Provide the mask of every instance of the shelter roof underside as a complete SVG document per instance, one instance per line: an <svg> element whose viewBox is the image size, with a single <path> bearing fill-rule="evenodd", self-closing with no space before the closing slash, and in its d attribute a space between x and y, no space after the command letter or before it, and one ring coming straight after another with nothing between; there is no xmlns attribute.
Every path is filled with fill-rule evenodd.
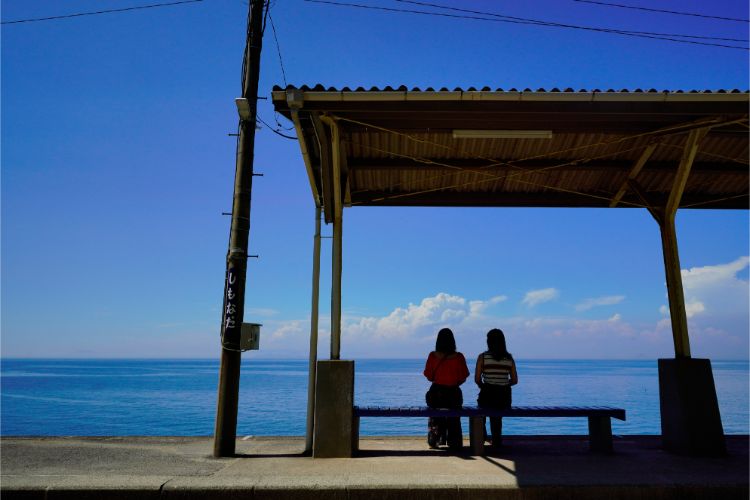
<svg viewBox="0 0 750 500"><path fill-rule="evenodd" d="M345 206L466 206L627 207L659 206L668 200L679 164L684 160L689 133L700 128L707 131L698 146L680 204L681 208L748 208L749 183L748 152L748 93L592 92L405 91L359 91L275 89L272 95L276 110L294 122L316 202L322 205L329 221L333 193L338 191ZM456 131L499 131L501 137L457 138ZM548 133L547 138L514 138L513 131ZM339 172L340 189L334 189L335 172Z"/></svg>

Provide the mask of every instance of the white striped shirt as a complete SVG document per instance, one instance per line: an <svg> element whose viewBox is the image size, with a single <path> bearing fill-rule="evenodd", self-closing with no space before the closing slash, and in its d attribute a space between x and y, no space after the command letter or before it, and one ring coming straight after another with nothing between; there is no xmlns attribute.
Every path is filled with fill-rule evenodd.
<svg viewBox="0 0 750 500"><path fill-rule="evenodd" d="M494 359L491 353L487 352L482 353L483 362L482 379L483 383L494 385L506 386L510 385L511 373L513 365L513 360L510 358L504 358L500 360Z"/></svg>

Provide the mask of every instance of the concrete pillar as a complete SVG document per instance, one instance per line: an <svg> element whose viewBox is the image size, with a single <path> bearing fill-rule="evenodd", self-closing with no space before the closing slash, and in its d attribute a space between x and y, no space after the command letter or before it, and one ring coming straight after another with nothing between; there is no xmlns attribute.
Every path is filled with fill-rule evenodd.
<svg viewBox="0 0 750 500"><path fill-rule="evenodd" d="M354 361L348 360L318 360L317 365L315 400L315 413L313 451L313 458L336 458L351 457L353 449L353 412L354 390Z"/></svg>
<svg viewBox="0 0 750 500"><path fill-rule="evenodd" d="M660 226L675 353L675 359L660 359L658 363L661 422L663 447L669 451L701 455L720 455L726 453L725 442L710 361L706 359L692 359L691 354L675 223L676 214L699 144L710 128L700 128L689 132L666 205L660 207L650 201L635 179L630 179L629 184L644 203Z"/></svg>
<svg viewBox="0 0 750 500"><path fill-rule="evenodd" d="M692 358L658 359L662 444L666 450L678 453L713 456L726 454L725 441L716 392L713 379L710 360Z"/></svg>

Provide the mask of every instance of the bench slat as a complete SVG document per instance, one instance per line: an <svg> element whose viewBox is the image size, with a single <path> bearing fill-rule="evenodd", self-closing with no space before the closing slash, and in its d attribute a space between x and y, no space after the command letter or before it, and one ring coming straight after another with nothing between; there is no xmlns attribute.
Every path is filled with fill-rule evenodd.
<svg viewBox="0 0 750 500"><path fill-rule="evenodd" d="M460 409L435 409L427 407L366 407L354 406L354 415L361 417L420 417L451 416L464 417L487 416L520 417L608 417L626 420L625 409L599 406L593 407L556 407L552 406L514 407L504 410L483 409L476 407L464 407Z"/></svg>

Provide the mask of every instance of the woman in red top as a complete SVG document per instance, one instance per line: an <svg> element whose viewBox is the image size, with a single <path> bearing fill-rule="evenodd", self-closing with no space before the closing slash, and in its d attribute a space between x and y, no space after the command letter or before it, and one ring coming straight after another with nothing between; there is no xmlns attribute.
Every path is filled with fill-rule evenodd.
<svg viewBox="0 0 750 500"><path fill-rule="evenodd" d="M432 408L461 408L463 401L461 386L470 374L463 353L457 352L453 332L447 328L443 328L438 333L435 350L428 357L424 372L425 377L433 383L426 395L427 405ZM447 442L450 449L455 450L461 449L463 444L460 417L440 417L430 419L429 425L428 444L435 449L440 444Z"/></svg>

